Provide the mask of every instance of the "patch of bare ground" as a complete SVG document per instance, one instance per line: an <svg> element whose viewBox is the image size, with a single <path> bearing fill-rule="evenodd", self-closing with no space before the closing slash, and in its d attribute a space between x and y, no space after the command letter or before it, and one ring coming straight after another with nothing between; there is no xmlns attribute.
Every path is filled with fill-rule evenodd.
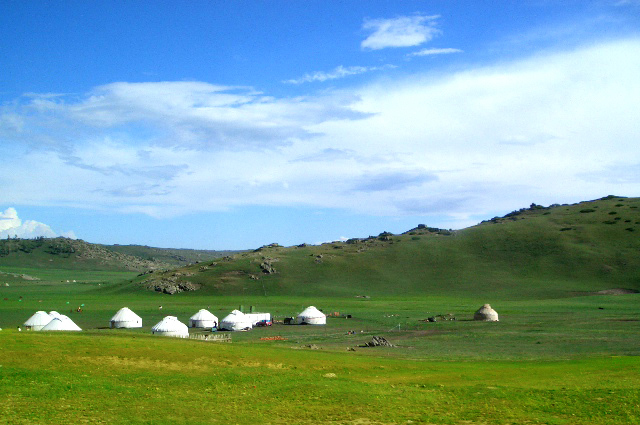
<svg viewBox="0 0 640 425"><path fill-rule="evenodd" d="M612 289L609 289L598 291L593 294L597 295L625 295L639 293L640 291L634 289L620 288L616 288Z"/></svg>

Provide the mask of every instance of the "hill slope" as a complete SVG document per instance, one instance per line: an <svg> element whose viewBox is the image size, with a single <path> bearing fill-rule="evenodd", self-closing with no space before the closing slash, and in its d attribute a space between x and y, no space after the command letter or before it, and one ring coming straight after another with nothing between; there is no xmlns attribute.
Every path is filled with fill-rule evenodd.
<svg viewBox="0 0 640 425"><path fill-rule="evenodd" d="M615 288L640 289L640 199L609 196L598 200L569 205L539 206L535 205L463 230L453 232L421 226L401 235L383 233L376 237L312 246L283 247L274 245L219 260L196 264L165 273L152 273L133 282L136 286L171 293L198 289L198 293L239 295L360 296L393 295L452 295L503 298L557 297L579 292L586 293Z"/></svg>
<svg viewBox="0 0 640 425"><path fill-rule="evenodd" d="M14 239L0 240L0 266L79 270L116 270L141 271L167 269L182 266L198 261L209 260L229 254L229 251L206 251L182 249L167 249L133 245L105 245L93 244L83 241L59 237L57 238Z"/></svg>

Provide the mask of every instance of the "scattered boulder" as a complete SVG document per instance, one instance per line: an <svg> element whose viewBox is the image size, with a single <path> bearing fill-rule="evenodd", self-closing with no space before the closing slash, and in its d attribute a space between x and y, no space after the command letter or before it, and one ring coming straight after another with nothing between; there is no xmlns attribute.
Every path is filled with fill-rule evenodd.
<svg viewBox="0 0 640 425"><path fill-rule="evenodd" d="M277 273L277 270L274 268L272 263L278 261L278 259L266 258L264 258L264 260L260 265L260 267L263 273L268 274L272 274Z"/></svg>
<svg viewBox="0 0 640 425"><path fill-rule="evenodd" d="M453 321L457 320L454 314L448 313L448 314L432 316L422 320L424 322L429 322L448 321Z"/></svg>
<svg viewBox="0 0 640 425"><path fill-rule="evenodd" d="M150 279L142 282L145 288L170 295L172 295L186 291L194 291L200 289L201 285L192 283L187 281L180 281L177 276L162 277L155 279Z"/></svg>
<svg viewBox="0 0 640 425"><path fill-rule="evenodd" d="M387 341L384 337L374 336L373 336L371 341L364 344L364 347L394 347L394 345Z"/></svg>

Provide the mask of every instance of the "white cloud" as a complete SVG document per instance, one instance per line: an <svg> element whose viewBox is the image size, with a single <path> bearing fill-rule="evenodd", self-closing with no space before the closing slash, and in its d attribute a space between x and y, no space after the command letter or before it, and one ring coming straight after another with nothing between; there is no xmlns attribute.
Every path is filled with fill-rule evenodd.
<svg viewBox="0 0 640 425"><path fill-rule="evenodd" d="M4 203L79 206L109 211L139 212L160 217L203 211L222 211L245 205L280 206L298 205L345 209L364 214L409 215L447 214L447 227L455 228L502 211L537 203L572 202L612 194L633 196L640 193L640 182L633 177L640 160L638 148L640 97L640 39L631 39L599 44L445 74L416 74L394 81L387 79L360 86L299 98L273 98L246 88L228 88L205 83L119 83L100 87L79 100L48 98L54 105L32 107L31 99L16 107L3 106L0 122L0 155L14 159L0 166L0 181Z"/></svg>
<svg viewBox="0 0 640 425"><path fill-rule="evenodd" d="M366 73L368 72L385 70L397 68L397 66L388 64L387 65L371 67L357 66L352 66L348 67L340 66L329 72L319 71L310 74L306 74L300 78L287 80L283 83L292 84L300 84L308 82L323 82L329 80L339 79L344 77Z"/></svg>
<svg viewBox="0 0 640 425"><path fill-rule="evenodd" d="M436 21L439 17L439 15L428 16L424 15L416 15L414 16L403 16L391 19L366 19L363 24L363 29L372 32L361 44L362 49L377 50L392 47L406 47L417 46L429 41L441 32L436 27Z"/></svg>
<svg viewBox="0 0 640 425"><path fill-rule="evenodd" d="M15 208L11 207L0 213L0 238L14 237L16 236L20 238L51 237L57 237L56 233L46 224L31 220L21 221Z"/></svg>
<svg viewBox="0 0 640 425"><path fill-rule="evenodd" d="M407 56L411 57L418 56L422 56L439 55L444 54L459 53L464 52L460 49L454 48L430 48L424 49L419 51L408 54Z"/></svg>

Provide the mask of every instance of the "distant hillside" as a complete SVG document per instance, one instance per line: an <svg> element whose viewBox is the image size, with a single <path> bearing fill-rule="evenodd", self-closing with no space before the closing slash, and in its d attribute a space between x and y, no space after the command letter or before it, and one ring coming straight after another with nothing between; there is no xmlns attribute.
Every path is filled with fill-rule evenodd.
<svg viewBox="0 0 640 425"><path fill-rule="evenodd" d="M192 262L210 260L230 253L227 251L204 251L181 249L165 249L131 245L127 246L115 245L115 246L92 244L84 241L58 237L59 238L9 239L0 240L0 266L89 270L126 270L135 271L164 270L186 265Z"/></svg>
<svg viewBox="0 0 640 425"><path fill-rule="evenodd" d="M500 298L556 297L621 288L640 291L640 198L609 197L571 205L531 206L459 231L449 231L421 225L400 235L383 232L380 236L315 246L307 245L286 248L273 244L253 251L185 267L166 273L151 273L131 282L136 286L169 293L194 290L206 294L333 296L367 297L379 295L452 295Z"/></svg>
<svg viewBox="0 0 640 425"><path fill-rule="evenodd" d="M159 262L171 265L175 267L193 263L200 262L235 254L242 251L221 250L223 251L211 250L179 249L171 248L159 248L137 245L109 245L104 247L110 250L124 254L155 262Z"/></svg>

